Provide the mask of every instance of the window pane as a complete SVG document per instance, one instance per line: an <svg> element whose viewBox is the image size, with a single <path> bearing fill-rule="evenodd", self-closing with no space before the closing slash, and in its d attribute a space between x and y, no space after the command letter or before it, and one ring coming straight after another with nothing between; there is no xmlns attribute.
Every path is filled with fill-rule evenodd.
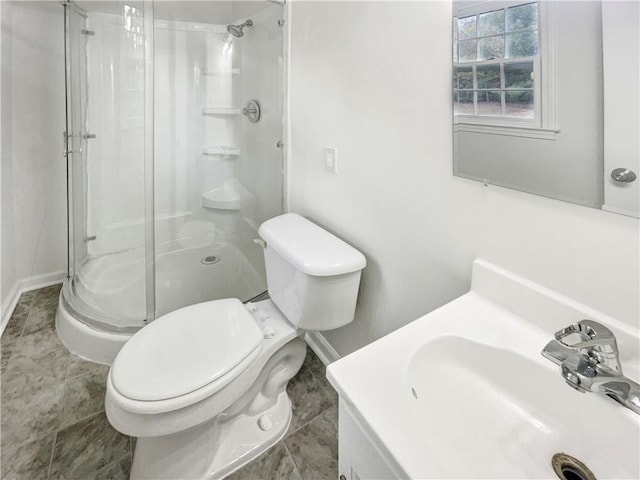
<svg viewBox="0 0 640 480"><path fill-rule="evenodd" d="M530 4L513 7L507 9L507 31L511 31L523 29L537 29L537 4L534 3Z"/></svg>
<svg viewBox="0 0 640 480"><path fill-rule="evenodd" d="M533 62L525 62L521 63L504 64L505 86L507 88L533 88Z"/></svg>
<svg viewBox="0 0 640 480"><path fill-rule="evenodd" d="M501 106L501 91L478 91L477 95L478 115L501 116L502 107Z"/></svg>
<svg viewBox="0 0 640 480"><path fill-rule="evenodd" d="M472 40L468 40L460 41L458 45L459 45L459 62L464 62L475 61L477 57L476 46L476 40L474 39Z"/></svg>
<svg viewBox="0 0 640 480"><path fill-rule="evenodd" d="M454 114L462 114L473 115L473 92L466 92L456 92L455 98L454 109Z"/></svg>
<svg viewBox="0 0 640 480"><path fill-rule="evenodd" d="M491 12L485 13L479 15L478 28L478 37L504 33L504 22L505 14L503 9Z"/></svg>
<svg viewBox="0 0 640 480"><path fill-rule="evenodd" d="M459 35L459 39L476 38L476 15L473 16L466 17L458 19Z"/></svg>
<svg viewBox="0 0 640 480"><path fill-rule="evenodd" d="M484 66L477 66L477 89L501 89L500 70L500 65L486 65Z"/></svg>
<svg viewBox="0 0 640 480"><path fill-rule="evenodd" d="M483 38L478 40L478 60L482 60L498 58L504 58L504 36L496 36L492 37Z"/></svg>
<svg viewBox="0 0 640 480"><path fill-rule="evenodd" d="M506 34L506 54L507 58L521 57L528 56L532 56L536 54L538 50L537 39L537 32L523 32L519 33Z"/></svg>
<svg viewBox="0 0 640 480"><path fill-rule="evenodd" d="M507 91L505 95L505 115L511 117L534 119L534 94L532 90L526 91Z"/></svg>
<svg viewBox="0 0 640 480"><path fill-rule="evenodd" d="M471 67L460 67L455 69L454 76L454 88L463 89L473 89L473 75Z"/></svg>

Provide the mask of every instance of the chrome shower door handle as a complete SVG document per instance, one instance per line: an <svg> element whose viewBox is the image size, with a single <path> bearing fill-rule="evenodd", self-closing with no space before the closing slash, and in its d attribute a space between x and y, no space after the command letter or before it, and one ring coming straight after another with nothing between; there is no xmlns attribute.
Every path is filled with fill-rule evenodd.
<svg viewBox="0 0 640 480"><path fill-rule="evenodd" d="M633 171L623 167L612 170L611 174L611 178L615 181L621 183L631 183L635 181L637 177L636 173Z"/></svg>
<svg viewBox="0 0 640 480"><path fill-rule="evenodd" d="M63 138L63 156L66 157L67 157L69 153L68 146L68 136L66 131L64 131L62 132Z"/></svg>

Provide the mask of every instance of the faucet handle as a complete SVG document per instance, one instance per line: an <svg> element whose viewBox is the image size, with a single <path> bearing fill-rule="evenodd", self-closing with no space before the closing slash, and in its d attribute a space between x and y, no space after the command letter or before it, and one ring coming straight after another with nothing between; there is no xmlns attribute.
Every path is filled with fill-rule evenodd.
<svg viewBox="0 0 640 480"><path fill-rule="evenodd" d="M555 338L564 345L573 348L579 349L613 343L615 346L615 336L611 330L605 326L592 320L585 319L575 324L569 326L555 333ZM581 340L571 343L567 341L572 334L576 334Z"/></svg>
<svg viewBox="0 0 640 480"><path fill-rule="evenodd" d="M615 336L611 330L605 326L593 320L584 319L555 333L555 337L560 343L568 347L578 350L586 350L590 356L594 357L599 362L616 371L620 371L618 356L618 349Z"/></svg>

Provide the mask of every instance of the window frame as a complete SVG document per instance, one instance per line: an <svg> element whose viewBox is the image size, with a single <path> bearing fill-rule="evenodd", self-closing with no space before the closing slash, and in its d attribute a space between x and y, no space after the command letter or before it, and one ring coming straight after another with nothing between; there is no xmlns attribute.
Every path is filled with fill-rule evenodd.
<svg viewBox="0 0 640 480"><path fill-rule="evenodd" d="M501 72L501 91L508 91L504 86L504 65L533 61L534 83L534 119L470 114L453 114L454 122L454 132L465 131L548 139L555 139L560 130L557 125L556 81L555 70L554 27L552 21L553 2L540 0L510 0L506 1L492 0L480 3L461 0L454 7L452 27L457 29L457 22L459 18L531 3L538 3L538 53L534 56L496 59L468 62L452 62L452 79L457 67L472 67L473 71L478 66L499 64ZM474 73L474 109L475 109L477 93L476 75ZM451 88L452 108L455 100L454 88Z"/></svg>

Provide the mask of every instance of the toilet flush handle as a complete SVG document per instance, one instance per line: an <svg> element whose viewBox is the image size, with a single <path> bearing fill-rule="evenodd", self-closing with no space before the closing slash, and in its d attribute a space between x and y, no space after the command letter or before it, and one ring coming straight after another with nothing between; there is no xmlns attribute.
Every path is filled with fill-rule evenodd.
<svg viewBox="0 0 640 480"><path fill-rule="evenodd" d="M267 245L266 241L260 238L255 238L257 239L253 239L253 242L258 245L265 249L266 249Z"/></svg>

